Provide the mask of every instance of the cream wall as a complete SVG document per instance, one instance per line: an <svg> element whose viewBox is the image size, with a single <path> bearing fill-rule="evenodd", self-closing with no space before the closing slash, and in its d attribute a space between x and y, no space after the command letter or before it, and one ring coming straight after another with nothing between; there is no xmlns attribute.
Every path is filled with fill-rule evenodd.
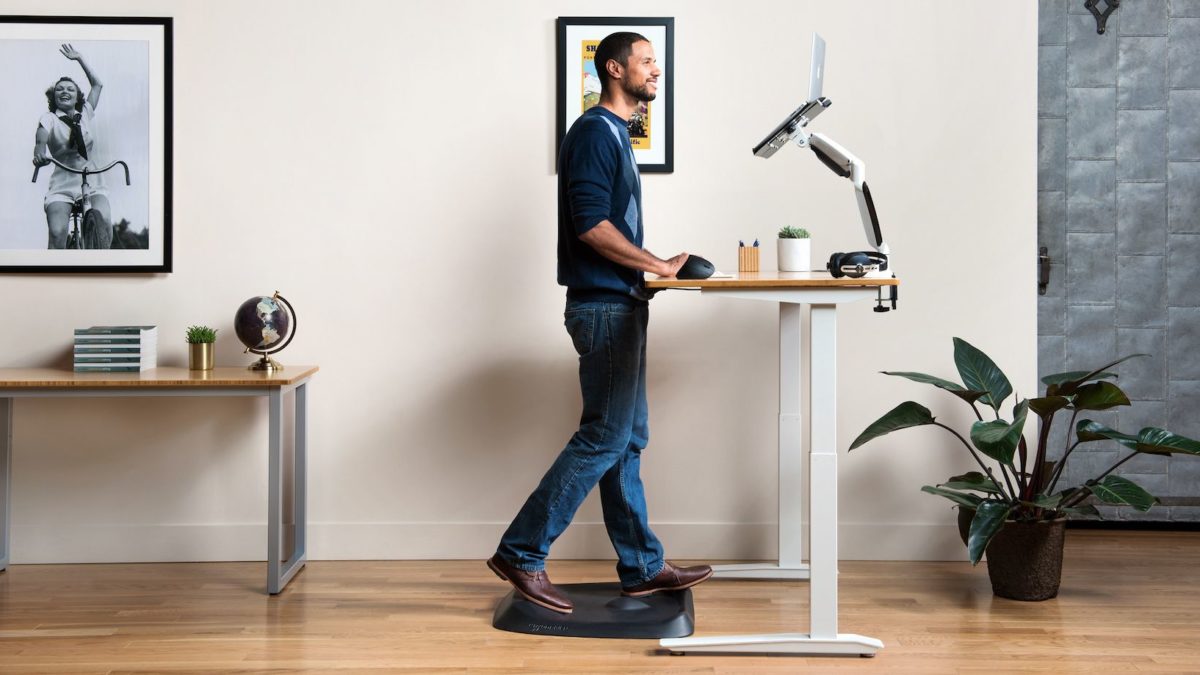
<svg viewBox="0 0 1200 675"><path fill-rule="evenodd" d="M762 238L766 267L773 266L773 231L785 223L814 231L814 257L864 247L850 186L793 147L764 162L749 150L806 92L809 33L818 29L829 43L826 93L834 102L817 127L863 158L903 283L901 311L877 316L866 302L839 315L839 446L900 400L918 399L944 420L966 421L954 398L877 372L914 369L952 377L951 336L961 335L992 354L1024 393L1035 384L1036 4L998 13L992 3L951 0L840 2L753 0L730 2L163 2L111 0L105 13L175 16L175 272L169 275L0 276L0 366L66 365L71 328L104 323L154 323L160 327L160 364L184 364L183 328L203 322L219 326L218 363L246 363L230 327L233 310L247 297L280 289L296 306L302 327L281 361L321 364L311 393L310 546L313 559L483 557L570 433L579 408L573 353L561 327L562 290L555 285L554 18L560 15L663 15L676 17L675 173L644 176L647 246L660 254L697 251L726 269L736 268L735 240ZM14 562L264 559L266 407L243 400L79 400L16 402L12 543ZM769 558L775 556L776 314L774 306L671 292L655 299L650 339L652 440L643 464L652 522L675 558ZM971 464L943 436L918 428L840 456L841 555L848 558L959 558L948 503L917 491ZM611 555L594 495L552 553L560 557ZM98 14L95 2L0 1L2 13Z"/></svg>

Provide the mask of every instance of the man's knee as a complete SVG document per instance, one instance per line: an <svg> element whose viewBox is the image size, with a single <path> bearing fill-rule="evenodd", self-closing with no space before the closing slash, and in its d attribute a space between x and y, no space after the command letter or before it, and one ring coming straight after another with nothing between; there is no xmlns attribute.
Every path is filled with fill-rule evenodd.
<svg viewBox="0 0 1200 675"><path fill-rule="evenodd" d="M607 420L581 426L572 439L571 445L576 451L592 454L616 454L623 453L628 446L633 436L633 421Z"/></svg>

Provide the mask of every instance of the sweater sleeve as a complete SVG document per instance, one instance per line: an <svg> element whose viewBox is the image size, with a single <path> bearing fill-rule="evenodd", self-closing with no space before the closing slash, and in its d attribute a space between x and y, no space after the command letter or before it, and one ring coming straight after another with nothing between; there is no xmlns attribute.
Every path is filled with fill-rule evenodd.
<svg viewBox="0 0 1200 675"><path fill-rule="evenodd" d="M613 181L619 170L620 149L615 140L602 126L582 129L568 150L565 165L568 171L567 182L567 196L576 236L584 234L601 222L611 217Z"/></svg>

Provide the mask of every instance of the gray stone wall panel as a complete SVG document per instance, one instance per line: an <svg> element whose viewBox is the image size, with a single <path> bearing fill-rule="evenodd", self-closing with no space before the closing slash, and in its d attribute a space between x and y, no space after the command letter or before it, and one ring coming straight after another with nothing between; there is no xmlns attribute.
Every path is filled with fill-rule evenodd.
<svg viewBox="0 0 1200 675"><path fill-rule="evenodd" d="M1068 232L1116 232L1116 191L1115 160L1070 160L1067 171Z"/></svg>
<svg viewBox="0 0 1200 675"><path fill-rule="evenodd" d="M1174 307L1193 307L1200 306L1200 234L1172 234L1169 238L1169 252L1167 261L1168 304Z"/></svg>
<svg viewBox="0 0 1200 675"><path fill-rule="evenodd" d="M1167 191L1165 183L1119 183L1117 187L1118 229L1118 252L1122 255L1144 254L1149 255L1161 255L1166 252L1167 240Z"/></svg>
<svg viewBox="0 0 1200 675"><path fill-rule="evenodd" d="M1149 400L1162 401L1166 395L1167 332L1165 328L1117 328L1118 358L1134 354L1147 354L1148 356L1131 359L1118 365L1115 371L1119 376L1116 382L1135 403L1133 407L1138 409L1138 413L1129 413L1130 408L1122 408L1119 415L1123 425L1127 416L1138 419L1150 413L1143 411ZM1150 426L1163 426L1166 421L1164 416L1160 424ZM1122 431L1129 431L1128 426L1122 426Z"/></svg>
<svg viewBox="0 0 1200 675"><path fill-rule="evenodd" d="M1119 256L1117 260L1117 285L1116 298L1118 327L1165 327L1167 318L1165 256Z"/></svg>
<svg viewBox="0 0 1200 675"><path fill-rule="evenodd" d="M1170 66L1168 81L1172 88L1200 88L1200 18L1177 18L1169 21L1168 38L1168 62ZM1099 64L1096 69L1103 69L1105 64Z"/></svg>
<svg viewBox="0 0 1200 675"><path fill-rule="evenodd" d="M1172 160L1200 160L1200 90L1172 90L1169 97L1168 158Z"/></svg>
<svg viewBox="0 0 1200 675"><path fill-rule="evenodd" d="M1117 115L1117 178L1123 181L1165 181L1167 177L1167 149L1168 115L1166 110L1120 110Z"/></svg>
<svg viewBox="0 0 1200 675"><path fill-rule="evenodd" d="M1127 0L1121 4L1118 12L1120 16L1119 34L1123 36L1128 35L1151 35L1158 36L1165 35L1167 30L1167 0Z"/></svg>
<svg viewBox="0 0 1200 675"><path fill-rule="evenodd" d="M1167 57L1168 39L1164 37L1121 37L1119 41L1118 102L1122 109L1164 108L1167 102Z"/></svg>
<svg viewBox="0 0 1200 675"><path fill-rule="evenodd" d="M1067 126L1065 117L1055 119L1038 119L1038 190L1065 190L1067 186Z"/></svg>
<svg viewBox="0 0 1200 675"><path fill-rule="evenodd" d="M1168 162L1168 231L1175 233L1200 233L1200 162ZM1079 179L1082 185L1084 179Z"/></svg>
<svg viewBox="0 0 1200 675"><path fill-rule="evenodd" d="M1068 74L1067 83L1069 87L1115 86L1117 82L1118 42L1117 32L1111 30L1102 35L1096 34L1096 20L1089 14L1068 16ZM1083 2L1076 3L1082 8Z"/></svg>
<svg viewBox="0 0 1200 675"><path fill-rule="evenodd" d="M1173 380L1200 380L1200 307L1171 307L1169 311L1168 342L1169 376ZM1195 408L1192 413L1200 419L1200 408Z"/></svg>

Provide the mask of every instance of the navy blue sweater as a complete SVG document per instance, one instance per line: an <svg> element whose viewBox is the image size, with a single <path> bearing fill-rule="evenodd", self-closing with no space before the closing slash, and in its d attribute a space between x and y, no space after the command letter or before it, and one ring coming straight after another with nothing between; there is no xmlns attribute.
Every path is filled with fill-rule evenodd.
<svg viewBox="0 0 1200 675"><path fill-rule="evenodd" d="M578 237L607 219L632 243L640 248L643 242L643 231L640 178L625 121L602 106L594 106L577 119L563 140L558 161L558 284L568 287L568 296L640 303L644 297L643 272L617 264L603 257Z"/></svg>

